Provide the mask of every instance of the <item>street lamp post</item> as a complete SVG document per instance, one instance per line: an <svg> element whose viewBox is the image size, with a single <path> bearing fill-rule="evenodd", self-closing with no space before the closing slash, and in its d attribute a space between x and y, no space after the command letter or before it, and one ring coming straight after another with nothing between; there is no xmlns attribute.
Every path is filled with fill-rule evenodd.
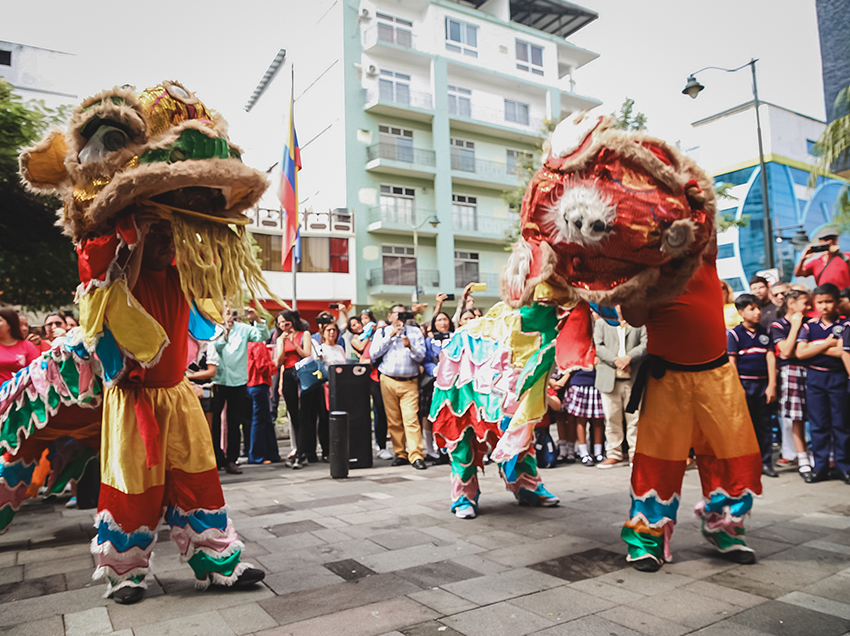
<svg viewBox="0 0 850 636"><path fill-rule="evenodd" d="M761 187L763 203L765 264L766 270L774 267L773 233L768 196L768 180L764 157L763 143L759 109L760 104L757 85L756 64L758 60L754 58L746 64L734 69L727 69L719 67L706 67L688 76L686 86L682 92L694 99L705 87L698 82L695 76L699 73L706 70L720 70L726 72L736 72L750 65L752 74L752 82L757 129Z"/></svg>
<svg viewBox="0 0 850 636"><path fill-rule="evenodd" d="M439 225L440 221L436 215L431 215L418 224L414 223L409 224L413 231L414 263L414 290L411 299L413 303L419 303L418 271L418 230L427 223L429 223L435 228Z"/></svg>

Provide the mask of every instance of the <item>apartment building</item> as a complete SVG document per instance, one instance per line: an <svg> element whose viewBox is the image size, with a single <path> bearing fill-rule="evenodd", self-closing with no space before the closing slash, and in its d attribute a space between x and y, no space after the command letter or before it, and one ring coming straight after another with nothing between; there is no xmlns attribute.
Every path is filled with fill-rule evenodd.
<svg viewBox="0 0 850 636"><path fill-rule="evenodd" d="M18 94L26 100L34 99L43 101L47 106L54 108L61 105L73 104L77 102L77 96L73 91L71 84L76 61L75 55L58 51L7 41L0 41L0 76L10 83Z"/></svg>
<svg viewBox="0 0 850 636"><path fill-rule="evenodd" d="M573 71L596 58L597 54L572 45L568 36L598 16L595 12L562 0L404 0L366 0L306 3L303 23L304 42L286 43L286 61L274 84L251 116L280 119L280 105L288 103L290 64L295 64L295 111L303 165L298 188L307 258L298 277L298 305L325 307L327 301L347 300L364 307L379 301L410 301L418 287L420 299L431 304L437 292L458 294L470 282L487 282L483 305L498 298L498 276L508 257L505 235L517 221L500 195L518 184L516 165L541 140L544 123L599 104L599 100L580 94L572 78ZM263 260L270 280L282 298L291 299L291 274L279 273L279 222L273 197L261 206L254 228L270 257ZM272 163L279 155L280 143L260 152Z"/></svg>

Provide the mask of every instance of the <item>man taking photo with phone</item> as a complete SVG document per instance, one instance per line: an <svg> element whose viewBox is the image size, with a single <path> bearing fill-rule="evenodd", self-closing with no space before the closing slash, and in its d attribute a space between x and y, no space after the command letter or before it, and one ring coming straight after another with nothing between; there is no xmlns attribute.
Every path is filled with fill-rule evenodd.
<svg viewBox="0 0 850 636"><path fill-rule="evenodd" d="M838 244L838 231L833 228L824 227L816 235L817 245L812 244L808 246L796 266L793 274L798 277L814 276L816 286L831 283L836 285L840 290L850 286L850 259L840 248Z"/></svg>
<svg viewBox="0 0 850 636"><path fill-rule="evenodd" d="M428 468L424 462L423 441L418 418L419 366L425 356L425 342L421 331L418 327L405 325L405 321L414 318L411 312L405 312L405 305L397 304L392 307L388 316L389 325L378 330L371 345L371 357L373 361L379 359L380 385L386 413L388 428L396 457L392 463L393 467L410 464L419 471Z"/></svg>

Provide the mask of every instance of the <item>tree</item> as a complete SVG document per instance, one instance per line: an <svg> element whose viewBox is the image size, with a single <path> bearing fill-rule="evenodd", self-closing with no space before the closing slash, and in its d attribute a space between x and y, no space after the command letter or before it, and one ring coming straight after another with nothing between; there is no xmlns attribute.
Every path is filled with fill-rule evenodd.
<svg viewBox="0 0 850 636"><path fill-rule="evenodd" d="M77 258L70 239L62 235L60 228L56 227L56 210L62 206L58 197L41 195L27 191L20 182L17 157L21 148L36 141L49 126L58 124L67 118L68 108L51 109L39 101L24 102L20 96L14 93L12 85L0 78L0 303L7 305L20 305L33 310L49 310L73 304L74 293L79 281L77 271Z"/></svg>
<svg viewBox="0 0 850 636"><path fill-rule="evenodd" d="M749 215L742 215L740 219L735 219L732 214L718 214L715 221L717 233L723 232L731 227L745 227L749 225L750 218ZM737 200L737 198L728 192L734 185L730 183L722 182L715 184L716 199L721 200Z"/></svg>
<svg viewBox="0 0 850 636"><path fill-rule="evenodd" d="M847 165L850 161L850 85L838 93L836 97L834 110L836 114L843 113L828 124L812 149L811 154L817 157L816 166L812 169L809 181L809 187L814 188L817 184L818 177L829 176L833 170L847 169ZM850 188L845 184L836 202L836 214L830 226L842 233L850 233Z"/></svg>
<svg viewBox="0 0 850 636"><path fill-rule="evenodd" d="M616 120L614 127L620 129L628 131L643 131L647 129L647 118L645 114L641 112L634 112L634 108L635 100L630 98L626 97L620 108L619 113L610 113Z"/></svg>

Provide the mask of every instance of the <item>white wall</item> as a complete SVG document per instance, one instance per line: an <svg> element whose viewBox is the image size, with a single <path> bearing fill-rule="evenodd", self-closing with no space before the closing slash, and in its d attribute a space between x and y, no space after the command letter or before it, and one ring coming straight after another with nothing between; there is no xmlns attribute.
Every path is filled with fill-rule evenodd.
<svg viewBox="0 0 850 636"><path fill-rule="evenodd" d="M47 106L54 107L65 104L75 104L78 100L73 90L71 81L75 74L75 56L66 53L0 40L0 50L11 51L11 66L0 65L0 75L12 84L23 98L43 100Z"/></svg>

